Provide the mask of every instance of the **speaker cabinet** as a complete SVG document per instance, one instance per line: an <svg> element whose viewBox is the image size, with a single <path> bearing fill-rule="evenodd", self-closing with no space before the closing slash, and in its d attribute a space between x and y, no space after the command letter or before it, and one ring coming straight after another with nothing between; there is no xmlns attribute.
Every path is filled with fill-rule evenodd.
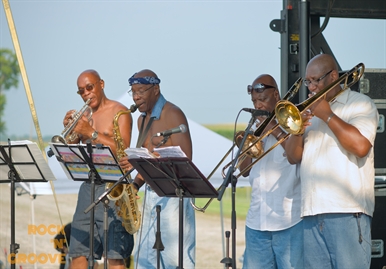
<svg viewBox="0 0 386 269"><path fill-rule="evenodd" d="M386 243L386 138L385 125L386 103L386 91L385 87L386 83L386 69L372 69L366 68L364 73L359 82L358 88L359 92L369 96L373 100L377 107L379 114L379 121L374 146L375 183L375 208L372 221L372 229L371 233L372 237L372 256L370 269L386 269L386 255L385 251Z"/></svg>
<svg viewBox="0 0 386 269"><path fill-rule="evenodd" d="M386 233L386 187L384 188L380 188L375 190L375 210L373 215L372 224L372 229L371 233L372 237L372 256L370 269L381 269L386 268L386 257L385 253Z"/></svg>
<svg viewBox="0 0 386 269"><path fill-rule="evenodd" d="M375 174L378 175L386 175L386 137L385 126L386 104L386 99L375 99L374 101L378 109L379 117L377 132L374 144L374 160Z"/></svg>
<svg viewBox="0 0 386 269"><path fill-rule="evenodd" d="M374 146L374 155L375 175L386 175L386 138L385 125L386 103L386 69L366 69L362 77L359 82L359 91L364 94L369 96L373 100L377 107L379 114L379 121L378 126L377 133Z"/></svg>

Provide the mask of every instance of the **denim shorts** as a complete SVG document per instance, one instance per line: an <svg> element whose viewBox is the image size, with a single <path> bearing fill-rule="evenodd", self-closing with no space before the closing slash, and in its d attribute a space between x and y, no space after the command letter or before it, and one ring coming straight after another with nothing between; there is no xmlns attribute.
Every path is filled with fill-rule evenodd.
<svg viewBox="0 0 386 269"><path fill-rule="evenodd" d="M243 269L269 269L284 268L303 269L303 223L302 221L287 229L278 231L264 231L254 230L246 226L245 235L246 247L243 262Z"/></svg>
<svg viewBox="0 0 386 269"><path fill-rule="evenodd" d="M361 269L370 268L371 256L371 217L365 214L341 213L336 213L332 214L322 214L314 216L308 216L303 218L304 226L304 248L305 268L322 269L327 269L331 268L338 269Z"/></svg>
<svg viewBox="0 0 386 269"><path fill-rule="evenodd" d="M91 205L91 184L85 182L81 184L78 196L78 201L71 228L71 235L69 253L70 257L89 256L90 236L90 217L91 211L86 214L83 212ZM133 235L129 234L122 225L121 218L117 215L114 201L110 201L108 211L108 222L107 237L108 241L107 245L107 259L122 259L130 256L134 246ZM94 208L94 258L99 259L102 257L104 240L104 206L101 201ZM102 195L105 191L105 184L95 185L95 198L93 201Z"/></svg>

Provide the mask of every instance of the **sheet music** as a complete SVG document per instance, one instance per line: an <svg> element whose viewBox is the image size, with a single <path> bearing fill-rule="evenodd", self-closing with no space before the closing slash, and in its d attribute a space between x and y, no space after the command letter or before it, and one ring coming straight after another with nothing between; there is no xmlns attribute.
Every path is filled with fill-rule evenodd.
<svg viewBox="0 0 386 269"><path fill-rule="evenodd" d="M58 143L50 143L50 146L56 157L60 160L60 164L68 178L74 180L80 180L84 181L89 179L89 174L90 168L80 152L79 147L84 148L88 146L84 144L68 144L66 145ZM92 161L95 168L102 180L109 181L118 181L123 176L123 172L119 166L110 148L106 146L98 147L94 145L92 147Z"/></svg>
<svg viewBox="0 0 386 269"><path fill-rule="evenodd" d="M158 157L156 156L150 152L147 148L143 148L144 147L140 148L128 148L124 150L127 155L129 159L138 158L154 158Z"/></svg>
<svg viewBox="0 0 386 269"><path fill-rule="evenodd" d="M37 144L37 143L27 140L20 141L11 141L11 152L12 162L21 180L30 181L47 181L56 180L54 175L43 156L43 155ZM8 165L4 161L4 156L0 155L0 177L2 180L8 178L8 173L9 169ZM9 143L1 143L0 145L4 148L8 156L9 150Z"/></svg>
<svg viewBox="0 0 386 269"><path fill-rule="evenodd" d="M155 147L154 152L158 154L155 154L151 153L147 148L129 148L125 149L125 153L127 154L129 159L140 158L154 158L161 157L159 158L168 157L187 157L185 153L181 150L180 146L172 146L168 147L156 148Z"/></svg>
<svg viewBox="0 0 386 269"><path fill-rule="evenodd" d="M181 150L180 146L171 146L169 147L155 148L154 151L159 153L160 157L187 157L185 153Z"/></svg>

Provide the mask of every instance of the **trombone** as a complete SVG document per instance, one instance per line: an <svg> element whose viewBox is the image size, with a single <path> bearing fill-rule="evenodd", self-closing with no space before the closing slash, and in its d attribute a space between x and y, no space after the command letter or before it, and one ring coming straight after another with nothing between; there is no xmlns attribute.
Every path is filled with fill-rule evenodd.
<svg viewBox="0 0 386 269"><path fill-rule="evenodd" d="M248 135L252 138L248 138L246 142L250 146L244 146L242 151L239 156L238 165L237 167L243 162L247 155L256 160L242 170L236 177L237 179L246 172L251 169L253 165L286 139L287 139L287 135L279 140L265 152L263 150L258 156L252 155L250 151L253 146L258 143L261 144L260 142L277 128L280 127L278 123L271 129L266 132L262 135L261 135L271 121L275 118L276 114L275 111L261 123L255 131L253 135ZM284 101L290 103L290 101L296 94L299 90L302 83L302 79L300 76L295 83L291 87L287 93L281 101ZM227 164L223 167L222 172L223 177L225 177L225 170L231 166L234 160L233 160Z"/></svg>
<svg viewBox="0 0 386 269"><path fill-rule="evenodd" d="M248 136L242 149L242 153L240 153L244 155L243 160L248 152L253 158L256 158L263 153L263 150L260 141L256 141L259 139L252 134L248 134ZM236 133L233 144L231 147L220 161L209 175L207 178L209 180L224 161L227 157L232 151L236 145L239 147L243 137L245 135L245 131L240 131ZM302 78L298 78L298 79L292 86L288 91L283 99L284 100L291 100L295 96L299 89L301 85ZM268 116L259 126L254 133L255 135L262 132L273 118L274 114L267 112ZM190 201L191 206L197 211L204 212L210 204L213 199L212 197L203 207L199 207L192 202L192 198ZM242 160L239 160L236 169L242 162ZM216 190L219 191L222 189L222 185ZM225 179L224 171L223 176Z"/></svg>
<svg viewBox="0 0 386 269"><path fill-rule="evenodd" d="M339 95L359 81L363 74L365 68L363 63L360 63L341 76L335 81L326 86L324 89L297 105L294 104L287 100L279 100L275 107L275 113L270 117L276 117L278 122L273 128L268 131L262 136L256 139L254 143L259 143L263 138L267 136L280 126L282 128L288 133L270 148L252 162L235 177L238 178L246 172L250 170L254 164L255 164L273 149L287 139L291 135L299 135L304 133L304 124L301 115L306 110L325 95L332 89L338 85L343 83L341 90L334 95L329 101L330 102L336 98ZM239 158L241 158L248 153L249 148L248 148L240 154ZM255 135L259 130L264 130L265 126L259 128L255 131ZM230 166L231 162L223 168L223 175L226 168ZM348 81L352 75L352 81Z"/></svg>

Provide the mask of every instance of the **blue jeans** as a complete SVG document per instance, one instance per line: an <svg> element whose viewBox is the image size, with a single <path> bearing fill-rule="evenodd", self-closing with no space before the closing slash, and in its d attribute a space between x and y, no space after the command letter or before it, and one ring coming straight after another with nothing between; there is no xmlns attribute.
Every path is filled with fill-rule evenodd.
<svg viewBox="0 0 386 269"><path fill-rule="evenodd" d="M313 216L304 217L304 246L305 268L311 268L316 269L320 268L327 269L331 268L338 269L365 269L370 267L371 257L371 217L363 214L355 215L351 213L336 213L334 214L324 214Z"/></svg>
<svg viewBox="0 0 386 269"><path fill-rule="evenodd" d="M157 217L156 206L161 205L160 220L161 240L165 249L160 252L160 268L165 269L172 269L178 266L179 256L179 198L160 197L146 185L147 190L145 196L143 215L143 221L141 229L136 236L137 240L134 251L135 265L137 269L157 269L157 251L153 247L156 241L157 223ZM183 203L184 207L183 224L183 269L194 269L195 267L195 213L193 208L190 204L188 199L184 198Z"/></svg>
<svg viewBox="0 0 386 269"><path fill-rule="evenodd" d="M264 231L254 230L246 227L245 236L246 247L244 255L243 269L272 269L281 268L285 269L290 268L299 269L303 268L303 223L302 221L294 226L284 230L278 231Z"/></svg>

